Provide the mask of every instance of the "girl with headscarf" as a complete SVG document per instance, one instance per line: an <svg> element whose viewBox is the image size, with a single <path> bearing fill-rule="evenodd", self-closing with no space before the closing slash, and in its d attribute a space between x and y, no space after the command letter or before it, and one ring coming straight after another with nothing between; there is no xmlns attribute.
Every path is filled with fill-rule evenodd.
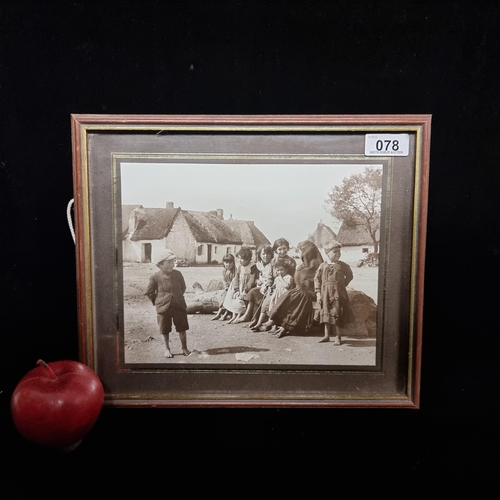
<svg viewBox="0 0 500 500"><path fill-rule="evenodd" d="M302 264L298 266L294 276L295 287L280 297L273 308L270 312L270 320L263 325L266 330L277 324L274 335L280 338L290 333L299 332L308 333L311 327L314 317L313 303L316 299L314 284L314 276L323 259L319 250L315 244L310 240L306 240L299 243L297 248L301 253Z"/></svg>

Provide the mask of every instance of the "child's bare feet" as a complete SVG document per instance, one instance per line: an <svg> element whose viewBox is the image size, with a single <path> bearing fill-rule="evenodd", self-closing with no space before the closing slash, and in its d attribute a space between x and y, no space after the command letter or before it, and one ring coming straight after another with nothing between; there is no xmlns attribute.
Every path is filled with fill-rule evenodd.
<svg viewBox="0 0 500 500"><path fill-rule="evenodd" d="M164 353L164 357L169 358L173 358L173 356L170 350L169 349L165 349Z"/></svg>
<svg viewBox="0 0 500 500"><path fill-rule="evenodd" d="M323 343L328 342L330 341L330 337L327 335L325 335L320 341L319 339L319 343Z"/></svg>
<svg viewBox="0 0 500 500"><path fill-rule="evenodd" d="M341 336L336 336L335 340L334 341L334 345L339 346L337 345L341 345Z"/></svg>
<svg viewBox="0 0 500 500"><path fill-rule="evenodd" d="M237 324L242 322L241 320L243 316L243 313L239 314L233 314L232 320L231 318L228 323Z"/></svg>
<svg viewBox="0 0 500 500"><path fill-rule="evenodd" d="M235 324L246 322L250 320L245 317L247 316L242 316L238 318L233 321L234 325Z"/></svg>
<svg viewBox="0 0 500 500"><path fill-rule="evenodd" d="M251 331L255 332L260 331L261 325L257 323L253 326L249 328Z"/></svg>
<svg viewBox="0 0 500 500"><path fill-rule="evenodd" d="M187 348L183 348L182 350L184 355L187 356L189 356L191 354L191 350L190 352Z"/></svg>
<svg viewBox="0 0 500 500"><path fill-rule="evenodd" d="M276 329L276 333L273 334L278 338L281 338L285 336L287 332L286 332L285 328L280 326Z"/></svg>
<svg viewBox="0 0 500 500"><path fill-rule="evenodd" d="M221 315L219 313L217 314L213 317L212 316L211 321L213 321L221 319Z"/></svg>

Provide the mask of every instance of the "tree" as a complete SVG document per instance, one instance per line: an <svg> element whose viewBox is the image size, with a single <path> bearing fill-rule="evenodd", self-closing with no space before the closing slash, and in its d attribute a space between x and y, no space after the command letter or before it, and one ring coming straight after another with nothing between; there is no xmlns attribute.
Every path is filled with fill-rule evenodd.
<svg viewBox="0 0 500 500"><path fill-rule="evenodd" d="M362 174L354 174L343 180L341 185L334 186L328 194L325 204L325 208L331 215L339 220L349 229L364 229L371 236L375 253L378 253L380 237L381 201L382 189L382 168L366 167Z"/></svg>

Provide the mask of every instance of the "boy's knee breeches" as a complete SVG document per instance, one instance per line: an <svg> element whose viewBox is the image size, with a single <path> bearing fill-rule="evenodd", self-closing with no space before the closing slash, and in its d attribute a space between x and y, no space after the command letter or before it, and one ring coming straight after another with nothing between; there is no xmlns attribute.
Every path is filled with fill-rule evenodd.
<svg viewBox="0 0 500 500"><path fill-rule="evenodd" d="M185 311L170 307L165 313L161 314L157 314L157 320L159 327L160 333L163 335L169 334L172 330L172 321L175 326L177 332L185 331L189 329L187 315Z"/></svg>

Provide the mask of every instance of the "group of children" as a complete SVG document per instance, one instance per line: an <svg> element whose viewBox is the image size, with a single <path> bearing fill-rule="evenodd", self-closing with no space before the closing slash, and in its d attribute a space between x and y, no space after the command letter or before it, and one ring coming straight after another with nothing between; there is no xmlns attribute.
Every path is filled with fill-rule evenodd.
<svg viewBox="0 0 500 500"><path fill-rule="evenodd" d="M236 255L239 264L236 268L235 259L230 253L223 260L224 266L223 279L227 292L222 305L213 320L220 319L229 319L228 323L238 323L251 321L249 327L254 331L258 331L267 319L270 310L280 296L293 287L293 276L296 265L294 259L288 257L289 245L288 241L282 238L275 241L273 246L267 245L261 246L257 252L257 264L252 263L252 251L248 248L243 247Z"/></svg>
<svg viewBox="0 0 500 500"><path fill-rule="evenodd" d="M249 321L249 328L254 332L269 331L279 338L296 331L307 333L313 324L323 324L324 334L319 342L328 342L333 335L335 345L341 345L340 328L354 320L346 288L353 276L350 266L340 260L341 244L333 240L324 245L324 250L330 262L324 262L319 250L313 242L307 240L298 244L302 262L296 269L295 259L288 256L290 245L286 239L280 238L272 245L264 245L257 250L257 263L252 262L252 249L243 246L235 256L228 254L223 257L222 279L226 293L220 308L212 319L235 324ZM146 294L156 308L158 325L164 340L166 358L170 358L169 337L173 323L180 337L183 355L189 356L186 332L189 328L184 297L186 286L182 274L175 268L175 256L171 250L167 251L157 259L156 265L160 269L150 277Z"/></svg>

